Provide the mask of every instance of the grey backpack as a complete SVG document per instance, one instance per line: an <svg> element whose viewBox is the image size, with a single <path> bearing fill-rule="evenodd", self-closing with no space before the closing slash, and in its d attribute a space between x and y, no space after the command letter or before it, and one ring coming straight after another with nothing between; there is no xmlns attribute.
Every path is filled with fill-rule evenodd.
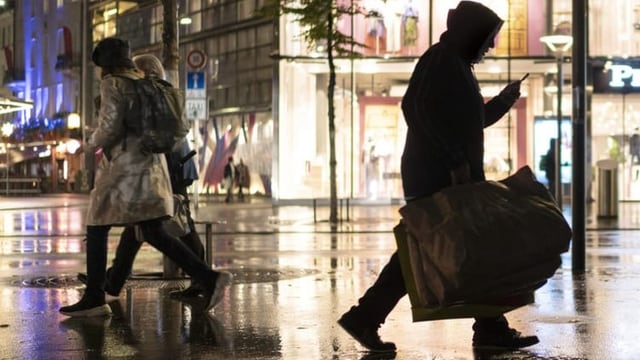
<svg viewBox="0 0 640 360"><path fill-rule="evenodd" d="M127 78L134 83L140 106L138 116L125 117L126 128L141 138L143 153L168 153L185 138L189 130L189 124L184 115L184 97L182 91L164 80L152 78L133 79Z"/></svg>

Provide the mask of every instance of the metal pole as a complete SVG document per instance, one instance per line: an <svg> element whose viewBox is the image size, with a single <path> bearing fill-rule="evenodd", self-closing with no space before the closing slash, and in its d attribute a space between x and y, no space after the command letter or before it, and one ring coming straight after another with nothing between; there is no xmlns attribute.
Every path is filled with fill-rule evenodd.
<svg viewBox="0 0 640 360"><path fill-rule="evenodd" d="M555 196L558 207L562 210L563 206L562 195L562 178L561 174L562 166L561 160L562 124L562 110L563 76L563 61L564 55L560 54L557 59L558 63L557 72L557 131L555 147L555 159L553 160L555 163L555 176L554 180L555 186Z"/></svg>
<svg viewBox="0 0 640 360"><path fill-rule="evenodd" d="M6 193L7 197L9 194L9 169L10 163L9 165L10 160L10 156L9 152L8 143L5 142L5 145L4 145L6 153Z"/></svg>
<svg viewBox="0 0 640 360"><path fill-rule="evenodd" d="M573 274L585 272L585 265L586 201L587 197L585 184L589 181L586 175L587 166L586 162L587 146L586 117L587 113L586 108L587 50L588 30L588 0L573 0L572 9L572 16L574 43L572 57L573 110L572 123L572 144L573 148L572 155L572 229L573 233L572 244L572 270Z"/></svg>

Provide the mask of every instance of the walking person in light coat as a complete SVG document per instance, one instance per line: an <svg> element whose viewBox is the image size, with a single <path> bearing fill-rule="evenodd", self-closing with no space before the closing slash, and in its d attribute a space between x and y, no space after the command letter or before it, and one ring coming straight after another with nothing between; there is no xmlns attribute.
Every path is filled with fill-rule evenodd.
<svg viewBox="0 0 640 360"><path fill-rule="evenodd" d="M72 305L61 307L59 312L68 316L103 316L111 313L110 307L106 304L104 291L107 256L108 235L112 226L138 225L145 240L176 263L194 279L205 286L205 299L204 310L210 310L222 299L225 289L231 282L231 274L213 271L178 239L171 236L163 229L162 222L173 214L173 202L170 178L164 154L142 153L141 138L125 126L128 120L133 121L140 111L140 105L133 80L141 78L130 58L130 50L127 42L117 38L106 38L99 42L93 52L92 60L102 71L100 87L100 105L97 128L89 140L88 148L101 149L103 155L96 172L94 188L91 192L86 224L87 287L80 301Z"/></svg>

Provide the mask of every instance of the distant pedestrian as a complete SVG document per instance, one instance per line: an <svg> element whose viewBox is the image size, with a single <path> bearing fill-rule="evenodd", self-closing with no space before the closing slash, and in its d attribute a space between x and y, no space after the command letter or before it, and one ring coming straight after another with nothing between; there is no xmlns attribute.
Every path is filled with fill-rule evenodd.
<svg viewBox="0 0 640 360"><path fill-rule="evenodd" d="M549 148L546 154L542 156L541 163L541 168L545 173L545 177L547 181L549 191L555 199L555 186L556 160L555 156L556 152L556 138L550 138Z"/></svg>
<svg viewBox="0 0 640 360"><path fill-rule="evenodd" d="M141 137L127 125L135 120L141 110L134 81L141 78L130 58L129 43L118 38L105 38L98 43L92 54L92 61L101 69L100 96L101 102L96 129L88 140L87 149L102 149L103 155L97 169L94 187L90 194L86 223L86 246L87 286L81 300L75 304L61 307L59 311L66 316L99 316L111 314L111 309L105 302L105 286L108 237L111 227L135 224L139 227L146 241L169 258L205 287L204 296L206 310L213 308L222 299L226 287L230 285L231 277L228 273L213 271L178 239L168 234L161 223L173 214L173 205L170 179L164 155L142 151Z"/></svg>
<svg viewBox="0 0 640 360"><path fill-rule="evenodd" d="M223 176L224 186L227 191L225 201L227 203L233 201L233 191L235 184L237 180L237 170L234 164L234 160L232 156L230 156L227 163L224 168Z"/></svg>
<svg viewBox="0 0 640 360"><path fill-rule="evenodd" d="M503 22L493 11L481 4L470 1L461 1L455 9L450 10L447 19L447 30L440 36L440 42L433 45L421 56L415 68L402 101L402 109L408 128L401 166L402 180L405 198L409 202L421 197L428 196L452 185L485 180L483 165L484 143L483 128L494 124L505 114L520 96L520 80L509 84L494 98L485 104L473 71L473 65L479 62L490 48L495 46L494 42ZM342 315L338 322L348 333L369 350L381 352L395 352L395 344L380 340L378 329L401 298L407 294L397 251L382 270L375 282L349 311ZM535 344L539 339L535 336L521 336L519 332L510 328L505 316L485 317L477 316L473 328L473 348L490 348L515 349Z"/></svg>
<svg viewBox="0 0 640 360"><path fill-rule="evenodd" d="M250 174L248 166L242 161L244 160L240 158L239 163L236 167L237 173L237 182L239 190L238 192L238 196L241 201L244 200L244 195L243 188L249 191L250 185Z"/></svg>

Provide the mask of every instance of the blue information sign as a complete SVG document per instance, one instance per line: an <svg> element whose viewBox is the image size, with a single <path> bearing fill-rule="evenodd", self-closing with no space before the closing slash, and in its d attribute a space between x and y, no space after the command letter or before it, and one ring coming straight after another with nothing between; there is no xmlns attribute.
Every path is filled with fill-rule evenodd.
<svg viewBox="0 0 640 360"><path fill-rule="evenodd" d="M206 77L204 71L191 71L186 73L186 98L206 98Z"/></svg>
<svg viewBox="0 0 640 360"><path fill-rule="evenodd" d="M196 71L194 72L187 72L187 89L191 89L195 90L200 89L205 89L205 76L203 71Z"/></svg>

